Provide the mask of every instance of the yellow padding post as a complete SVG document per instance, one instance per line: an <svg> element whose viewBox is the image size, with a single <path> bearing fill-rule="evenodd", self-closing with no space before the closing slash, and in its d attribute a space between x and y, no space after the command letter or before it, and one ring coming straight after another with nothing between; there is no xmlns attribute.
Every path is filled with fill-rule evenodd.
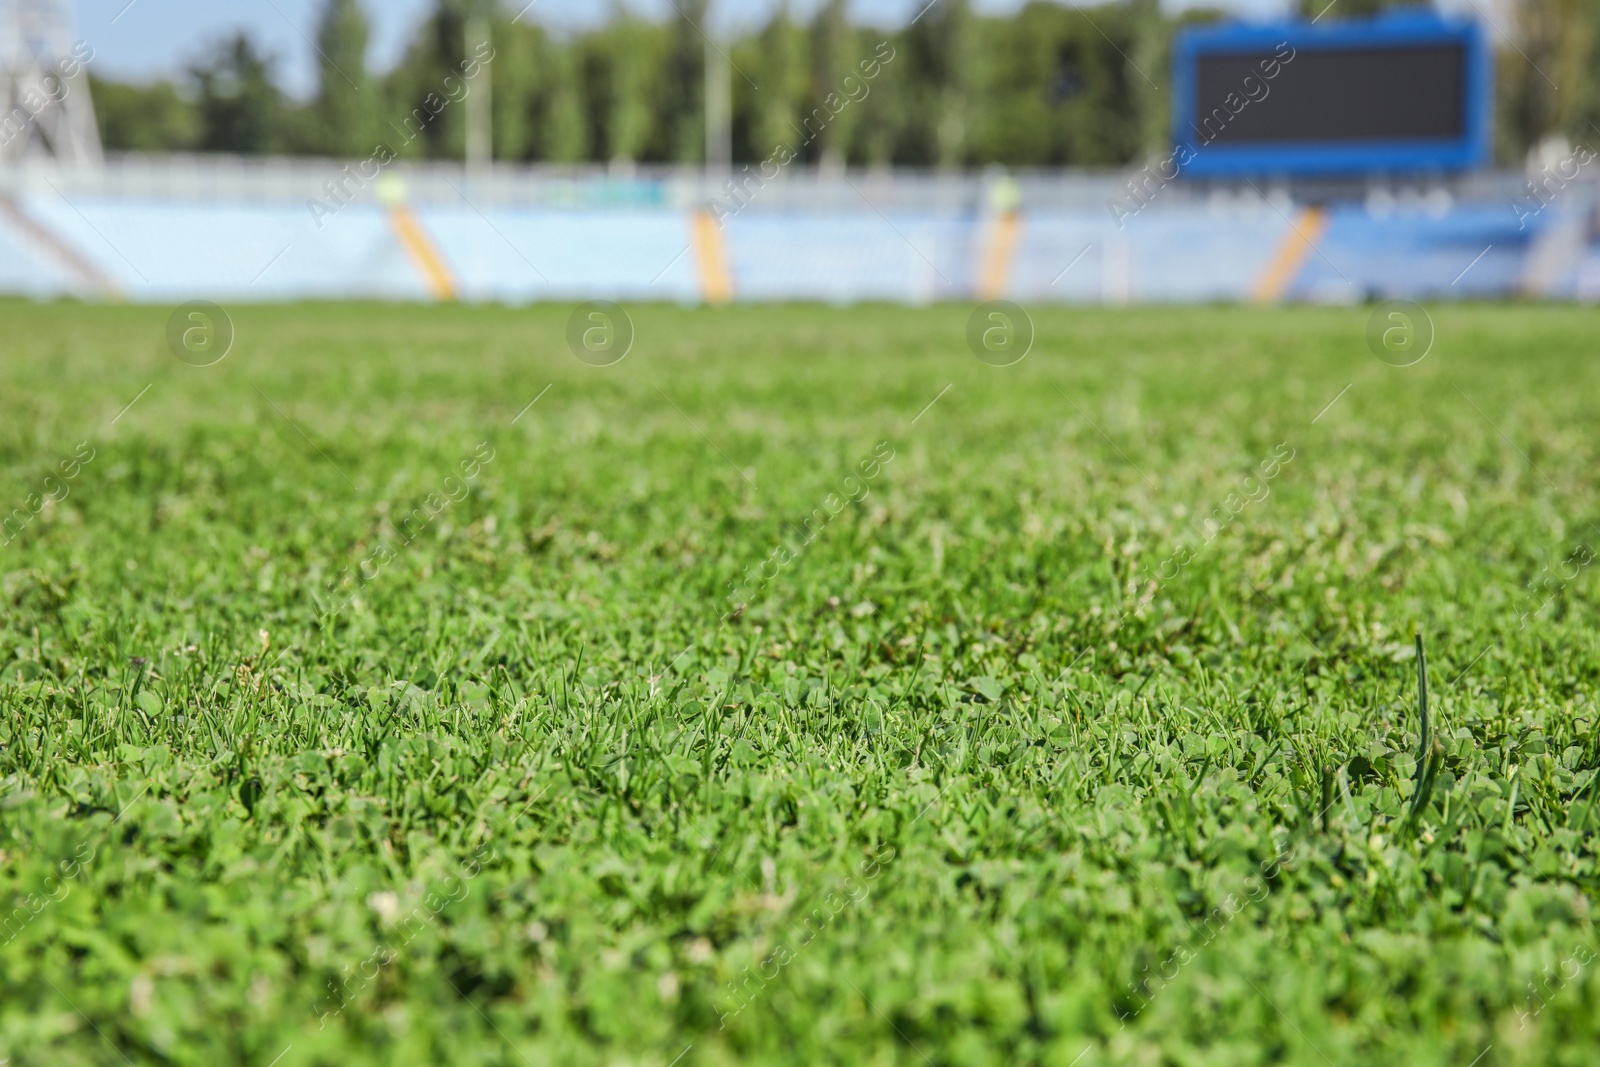
<svg viewBox="0 0 1600 1067"><path fill-rule="evenodd" d="M705 209L697 209L691 217L691 233L696 259L699 284L703 300L713 304L729 303L733 297L733 285L722 232L711 212Z"/></svg>
<svg viewBox="0 0 1600 1067"><path fill-rule="evenodd" d="M1302 211L1297 219L1292 220L1275 254L1257 280L1253 290L1253 298L1256 303L1274 303L1282 300L1328 226L1328 215L1322 208L1312 207Z"/></svg>
<svg viewBox="0 0 1600 1067"><path fill-rule="evenodd" d="M422 277L430 292L437 300L452 301L456 298L456 286L443 258L414 214L405 205L395 204L389 207L389 221L409 260Z"/></svg>
<svg viewBox="0 0 1600 1067"><path fill-rule="evenodd" d="M1005 294L1021 232L1020 213L1014 209L997 214L985 235L979 267L978 294L981 300L997 299Z"/></svg>

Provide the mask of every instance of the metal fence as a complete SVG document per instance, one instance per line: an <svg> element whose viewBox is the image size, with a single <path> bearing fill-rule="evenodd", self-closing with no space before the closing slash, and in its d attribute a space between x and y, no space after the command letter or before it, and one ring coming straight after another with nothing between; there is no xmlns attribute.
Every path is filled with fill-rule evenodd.
<svg viewBox="0 0 1600 1067"><path fill-rule="evenodd" d="M872 207L946 214L981 212L1002 204L1047 211L1104 209L1114 201L1180 206L1268 198L1283 202L1350 200L1438 211L1459 202L1513 202L1528 195L1528 176L1511 171L1397 179L1378 177L1334 183L1289 182L1268 177L1252 182L1164 181L1158 165L1117 170L1033 170L948 173L896 169L820 172L813 168L740 165L725 173L670 167L612 168L498 164L472 170L455 163L227 156L122 154L110 157L103 166L66 168L44 159L0 167L0 194L35 195L53 190L65 195L191 202L280 203L397 197L419 206L471 202L478 205L582 208L642 206L682 209L715 202L731 212L746 204L772 210L833 212ZM1598 184L1590 171L1562 183L1561 195L1591 198Z"/></svg>

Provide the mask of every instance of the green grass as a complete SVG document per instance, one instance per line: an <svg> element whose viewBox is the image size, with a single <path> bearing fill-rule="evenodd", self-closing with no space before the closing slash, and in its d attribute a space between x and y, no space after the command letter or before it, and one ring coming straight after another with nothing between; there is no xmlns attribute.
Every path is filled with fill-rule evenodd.
<svg viewBox="0 0 1600 1067"><path fill-rule="evenodd" d="M1437 306L1435 350L1417 367L1390 368L1365 349L1365 309L1034 311L1039 341L1016 367L990 368L965 350L966 309L634 308L636 345L620 365L594 369L565 352L565 308L235 307L236 348L213 368L187 367L165 351L165 308L0 306L0 512L30 515L0 564L0 1061L12 1064L718 1064L1405 1064L1593 1064L1600 1056L1600 980L1596 976L1596 633L1597 312L1578 308ZM1426 636L1432 785L1414 805L1421 742L1414 629Z"/></svg>

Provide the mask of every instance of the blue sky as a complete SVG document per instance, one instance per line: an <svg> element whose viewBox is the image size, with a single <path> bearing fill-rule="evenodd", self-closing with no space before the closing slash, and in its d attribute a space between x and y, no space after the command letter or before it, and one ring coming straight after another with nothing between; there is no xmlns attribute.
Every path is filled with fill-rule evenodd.
<svg viewBox="0 0 1600 1067"><path fill-rule="evenodd" d="M279 79L293 94L304 95L315 86L311 44L321 0L131 0L77 0L77 35L95 49L94 69L103 76L140 81L175 73L212 42L242 27L279 57ZM377 70L393 65L416 23L432 5L432 0L363 0L374 30L370 60ZM591 25L610 8L609 0L536 0L526 16L560 28ZM850 9L858 20L885 25L905 23L928 0L854 0ZM777 0L713 0L716 21L725 26L757 24L771 13ZM1219 5L1256 16L1281 14L1287 0L1215 0ZM643 16L660 18L671 12L670 0L627 0L628 6ZM981 10L1006 11L1019 7L1023 0L974 0ZM815 9L816 0L792 0L791 9L801 13ZM501 0L511 9L527 0Z"/></svg>

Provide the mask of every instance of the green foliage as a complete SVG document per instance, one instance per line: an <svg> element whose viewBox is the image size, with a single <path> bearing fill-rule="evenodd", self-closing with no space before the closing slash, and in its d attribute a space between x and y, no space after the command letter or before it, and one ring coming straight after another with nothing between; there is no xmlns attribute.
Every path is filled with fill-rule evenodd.
<svg viewBox="0 0 1600 1067"><path fill-rule="evenodd" d="M1125 8L1102 8L1090 13L1036 2L1025 7L1012 23L995 23L996 49L1008 57L1008 63L991 66L974 135L977 160L1035 165L1105 166L1135 158L1141 143L1141 120L1135 109L1143 77L1122 54L1134 50L1133 24ZM1145 76L1160 77L1160 71L1144 70Z"/></svg>
<svg viewBox="0 0 1600 1067"><path fill-rule="evenodd" d="M363 158L372 155L379 141L393 140L376 126L375 117L381 106L365 67L368 32L367 20L358 0L325 0L317 37L319 68L319 88L311 109L316 152L334 157Z"/></svg>
<svg viewBox="0 0 1600 1067"><path fill-rule="evenodd" d="M290 142L285 103L272 78L273 60L259 52L248 36L239 33L215 46L209 56L191 68L197 99L198 145L201 150L239 154L258 154L284 151Z"/></svg>
<svg viewBox="0 0 1600 1067"><path fill-rule="evenodd" d="M663 61L657 115L657 136L652 157L669 162L684 164L700 163L704 158L705 52L707 46L701 28L705 23L708 0L677 0L666 27L667 43Z"/></svg>
<svg viewBox="0 0 1600 1067"><path fill-rule="evenodd" d="M576 163L589 158L588 137L590 126L586 120L584 67L582 54L575 49L558 46L546 38L540 57L540 83L535 116L532 123L535 143L535 158L554 163Z"/></svg>
<svg viewBox="0 0 1600 1067"><path fill-rule="evenodd" d="M525 18L512 24L509 17L501 17L491 24L491 40L495 55L488 69L491 88L493 156L498 160L523 161L533 158L537 114L530 103L538 96L542 68L539 59L546 46L543 30Z"/></svg>
<svg viewBox="0 0 1600 1067"><path fill-rule="evenodd" d="M1093 16L1036 0L1012 17L977 16L966 3L943 3L908 30L889 32L848 23L846 3L828 0L802 26L782 4L766 25L723 47L733 59L734 150L738 162L760 163L781 143L796 146L805 162L939 165L1117 163L1134 158L1141 143L1164 136L1166 97L1135 78L1118 48L1148 68L1164 68L1167 23L1156 10L1107 8ZM376 78L363 68L366 25L358 0L326 0L318 33L319 93L307 108L294 107L265 78L266 62L236 42L192 76L199 101L191 106L173 91L95 83L110 105L100 112L107 146L148 150L193 147L179 119L206 126L200 147L365 156L380 138L406 158L459 158L464 148L464 106L437 106L464 57L466 0L440 0L393 71ZM704 148L704 10L686 0L667 22L647 23L613 0L612 19L593 31L557 39L527 17L498 10L493 21L492 91L496 158L513 161L700 162ZM859 78L861 59L894 54L871 81ZM1083 91L1063 100L1056 91L1063 72L1083 82ZM248 83L250 91L237 101L234 83ZM163 108L141 109L147 96Z"/></svg>
<svg viewBox="0 0 1600 1067"><path fill-rule="evenodd" d="M565 354L565 308L236 306L236 350L211 369L179 364L164 348L165 308L12 304L0 340L0 475L10 512L76 455L94 455L0 552L0 927L0 1058L19 1064L673 1063L862 1064L1472 1064L1592 1064L1600 1050L1595 934L1598 605L1592 554L1597 448L1591 308L1438 306L1436 353L1404 371L1374 361L1363 344L1366 309L1037 309L1034 350L1011 369L978 363L961 343L969 308L636 308L633 353L602 370ZM1220 529L1210 520L1253 483L1268 490ZM1424 796L1418 763L1439 753ZM1410 636L1429 635L1424 674Z"/></svg>
<svg viewBox="0 0 1600 1067"><path fill-rule="evenodd" d="M856 38L848 21L845 0L825 0L812 23L810 53L812 61L809 95L803 106L804 113L811 116L821 107L831 117L820 128L810 148L810 159L829 169L836 169L844 165L846 148L861 109L845 105L850 90L845 79L852 78L852 84L862 82L857 69ZM780 23L771 43L776 49L788 46Z"/></svg>
<svg viewBox="0 0 1600 1067"><path fill-rule="evenodd" d="M735 155L741 159L760 161L767 159L778 146L794 144L801 103L806 91L806 79L803 65L806 44L803 33L793 20L788 0L784 0L776 8L771 18L745 52L754 70L760 71L761 89L753 90L739 78L735 76L736 122L746 135L735 139ZM743 65L747 59L735 59Z"/></svg>
<svg viewBox="0 0 1600 1067"><path fill-rule="evenodd" d="M1190 8L1168 16L1154 0L1091 7L1030 0L1012 15L977 15L968 0L941 0L911 27L889 31L848 23L844 0L825 0L799 25L787 3L778 4L768 22L721 46L733 59L734 156L741 163L760 163L781 143L795 143L795 126L846 90L854 62L888 47L898 56L870 86L869 97L838 111L800 156L808 163L942 166L1116 166L1161 150L1169 136L1171 37L1185 23L1222 17L1218 10ZM427 101L451 95L446 84L466 57L464 24L475 0L437 0L397 68L378 77L363 69L367 27L360 0L324 0L318 34L319 91L308 107L287 101L270 79L270 64L240 37L198 63L182 90L94 81L103 141L111 149L310 153L365 156L382 137L402 156L459 159L464 151L465 107L448 106L435 116ZM582 33L556 37L505 6L492 8L494 151L508 161L700 163L704 153L705 0L680 0L664 22L644 22L619 0L609 0L609 22ZM1553 133L1585 143L1600 121L1600 79L1595 78L1600 0L1531 0L1515 7L1519 45L1500 49L1496 77L1499 162L1519 166L1528 150ZM1365 17L1393 5L1387 0L1345 0L1311 4L1304 16Z"/></svg>
<svg viewBox="0 0 1600 1067"><path fill-rule="evenodd" d="M596 109L594 123L604 131L602 158L608 162L630 163L640 159L648 142L651 115L650 88L655 78L655 35L616 0L612 23L592 37L595 68L603 79L603 85L597 85L592 97L597 103L603 101L603 112Z"/></svg>
<svg viewBox="0 0 1600 1067"><path fill-rule="evenodd" d="M1560 136L1574 144L1596 145L1596 125L1600 118L1600 14L1600 4L1593 0L1526 0L1513 7L1510 33L1518 40L1517 50L1507 49L1499 57L1497 76L1499 155L1502 161L1517 168L1524 164L1528 151L1550 136ZM1551 166L1554 160L1540 160L1540 168Z"/></svg>
<svg viewBox="0 0 1600 1067"><path fill-rule="evenodd" d="M157 81L147 85L130 85L101 79L91 73L90 86L103 145L107 150L148 152L193 150L199 138L199 116L193 102L184 98L170 81Z"/></svg>
<svg viewBox="0 0 1600 1067"><path fill-rule="evenodd" d="M467 0L442 0L422 24L398 67L388 77L389 98L394 102L386 124L398 140L394 145L399 155L462 159L465 148L466 111L462 97L462 73L468 52L466 33Z"/></svg>

